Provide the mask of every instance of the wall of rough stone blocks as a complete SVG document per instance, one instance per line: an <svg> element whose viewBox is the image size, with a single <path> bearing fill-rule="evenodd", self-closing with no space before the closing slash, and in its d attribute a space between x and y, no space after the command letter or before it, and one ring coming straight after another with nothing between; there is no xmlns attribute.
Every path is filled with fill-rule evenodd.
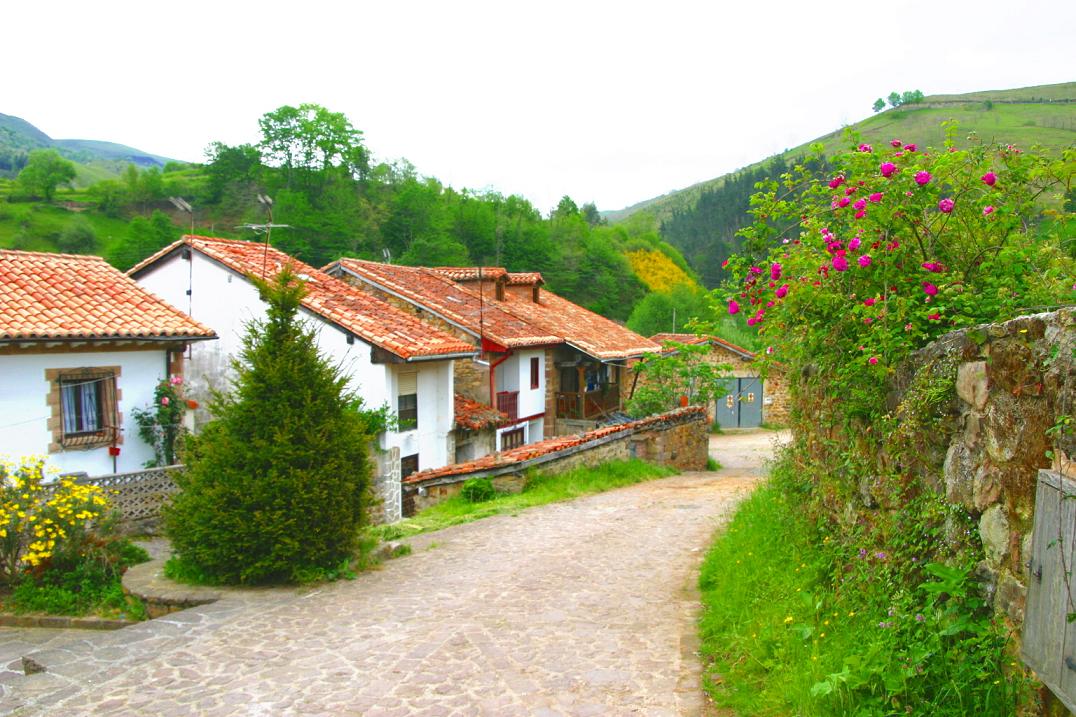
<svg viewBox="0 0 1076 717"><path fill-rule="evenodd" d="M675 423L663 424L636 431L626 430L580 450L576 449L563 451L564 456L542 462L535 460L521 462L513 466L512 471L491 477L496 488L507 492L517 492L523 488L526 472L532 468L548 475L554 475L582 467L592 467L612 461L636 458L685 470L706 470L709 440L709 422L705 414L700 411L678 418ZM424 487L425 496L412 485L404 488L413 492L416 510L420 510L438 503L458 493L466 480L486 473L481 472L454 476L451 483Z"/></svg>

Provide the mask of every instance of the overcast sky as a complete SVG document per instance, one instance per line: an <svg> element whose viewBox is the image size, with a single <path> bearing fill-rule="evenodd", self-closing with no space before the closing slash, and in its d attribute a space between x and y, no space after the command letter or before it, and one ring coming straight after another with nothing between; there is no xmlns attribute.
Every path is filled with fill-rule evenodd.
<svg viewBox="0 0 1076 717"><path fill-rule="evenodd" d="M234 144L258 141L257 118L280 105L313 102L348 115L378 160L409 159L419 171L453 186L521 194L545 212L564 194L611 210L728 172L867 116L874 100L893 90L919 89L928 95L1076 81L1076 0L953 0L862 2L748 0L744 2L556 2L322 2L112 2L76 2L5 3L0 112L23 117L53 137L115 141L169 157L200 162L211 140Z"/></svg>

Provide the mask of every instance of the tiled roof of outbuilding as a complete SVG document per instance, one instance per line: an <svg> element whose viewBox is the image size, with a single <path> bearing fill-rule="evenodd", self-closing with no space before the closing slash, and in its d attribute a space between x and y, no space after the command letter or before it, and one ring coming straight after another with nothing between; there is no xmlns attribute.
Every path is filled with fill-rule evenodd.
<svg viewBox="0 0 1076 717"><path fill-rule="evenodd" d="M386 350L404 359L448 357L475 353L471 345L327 274L263 243L188 235L135 266L127 273L136 277L164 257L184 246L188 246L217 261L239 274L258 276L264 272L270 278L289 263L297 275L304 280L307 293L301 302L304 308L352 333L367 343Z"/></svg>
<svg viewBox="0 0 1076 717"><path fill-rule="evenodd" d="M499 426L509 421L509 415L492 407L470 399L457 393L454 398L454 415L456 427L468 430L477 431L485 428Z"/></svg>
<svg viewBox="0 0 1076 717"><path fill-rule="evenodd" d="M112 340L121 339L208 339L217 336L214 332L143 288L99 257L92 256L0 250L0 341L58 339Z"/></svg>
<svg viewBox="0 0 1076 717"><path fill-rule="evenodd" d="M756 353L716 336L679 333L660 333L651 336L651 340L661 344L669 341L689 345L697 345L706 343L722 347L747 359L755 359Z"/></svg>

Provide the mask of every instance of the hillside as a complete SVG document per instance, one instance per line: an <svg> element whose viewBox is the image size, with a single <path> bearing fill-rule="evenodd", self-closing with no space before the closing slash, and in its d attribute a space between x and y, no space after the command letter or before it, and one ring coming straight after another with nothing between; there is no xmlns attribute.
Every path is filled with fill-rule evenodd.
<svg viewBox="0 0 1076 717"><path fill-rule="evenodd" d="M940 144L943 139L941 123L949 118L958 120L963 137L974 131L984 139L1016 144L1025 147L1040 145L1048 150L1057 151L1076 142L1076 82L1003 90L992 90L956 95L932 95L925 97L922 103L887 110L851 125L868 142L883 142L898 136L906 142L916 142L923 145ZM729 175L762 168L771 158L731 173L695 184L678 191L645 200L619 210L601 212L604 217L615 223L640 210L650 211L662 223L678 211L691 210L703 192L721 188ZM839 143L845 129L841 128L779 154L787 163L804 154L809 145L819 141L829 148Z"/></svg>
<svg viewBox="0 0 1076 717"><path fill-rule="evenodd" d="M76 185L84 187L103 179L118 177L129 163L141 168L162 167L172 160L165 157L148 153L122 144L86 139L54 139L24 119L10 115L0 114L0 177L14 177L25 163L29 152L35 149L55 149L63 156L75 163L77 172Z"/></svg>

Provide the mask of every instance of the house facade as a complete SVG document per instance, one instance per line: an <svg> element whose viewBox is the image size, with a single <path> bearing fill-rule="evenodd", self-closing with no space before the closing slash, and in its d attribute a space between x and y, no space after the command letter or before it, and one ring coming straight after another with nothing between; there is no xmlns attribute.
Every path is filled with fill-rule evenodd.
<svg viewBox="0 0 1076 717"><path fill-rule="evenodd" d="M591 429L603 418L620 409L625 397L623 375L632 362L647 352L660 350L660 346L616 323L565 300L545 288L540 273L511 273L500 267L407 267L353 259L342 259L325 267L325 271L467 340L483 354L477 362L456 362L456 393L504 412L509 420L498 429L493 450L505 450L551 437Z"/></svg>
<svg viewBox="0 0 1076 717"><path fill-rule="evenodd" d="M140 439L132 410L152 408L159 381L184 372L184 354L191 346L211 343L216 333L143 288L98 257L0 250L0 453L10 457L43 455L58 472L97 475L138 470L155 457L152 448Z"/></svg>
<svg viewBox="0 0 1076 717"><path fill-rule="evenodd" d="M266 308L251 277L270 279L287 265L305 282L306 294L301 303L301 314L313 327L320 353L340 368L350 387L370 410L387 405L400 421L399 426L378 436L375 484L384 505L383 520L396 520L400 513L400 480L411 472L447 465L455 460L453 405L453 361L470 358L475 353L470 344L262 243L188 235L132 268L128 273L147 289L174 302L199 321L214 328L221 339L213 346L194 346L190 352L189 385L195 398L228 389L232 376L231 362L240 352L246 324L264 316Z"/></svg>

